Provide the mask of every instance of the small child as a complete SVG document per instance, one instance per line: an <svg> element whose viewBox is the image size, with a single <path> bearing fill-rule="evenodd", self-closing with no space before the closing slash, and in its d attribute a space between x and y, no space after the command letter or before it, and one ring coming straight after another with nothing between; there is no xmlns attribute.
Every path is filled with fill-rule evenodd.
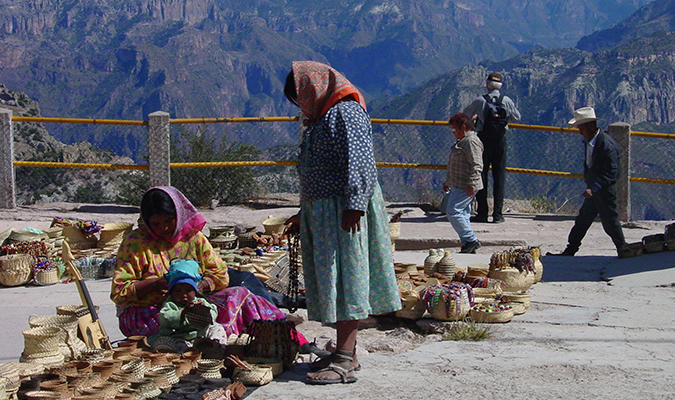
<svg viewBox="0 0 675 400"><path fill-rule="evenodd" d="M172 351L181 353L193 344L195 340L204 337L222 341L226 336L224 329L221 325L214 322L219 312L215 306L199 295L198 284L202 279L199 269L199 265L195 260L177 259L171 262L169 271L165 276L168 282L169 296L162 306L159 317L160 325L159 333L153 342L153 349L157 351Z"/></svg>

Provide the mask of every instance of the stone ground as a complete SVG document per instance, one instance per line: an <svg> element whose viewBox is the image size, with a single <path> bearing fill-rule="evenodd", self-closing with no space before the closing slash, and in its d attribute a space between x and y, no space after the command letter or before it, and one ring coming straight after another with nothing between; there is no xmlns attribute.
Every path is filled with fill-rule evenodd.
<svg viewBox="0 0 675 400"><path fill-rule="evenodd" d="M248 399L391 399L460 397L464 399L590 399L603 398L626 399L675 399L675 307L675 252L666 252L625 259L617 259L610 240L596 221L590 230L578 255L572 258L543 257L544 279L530 289L532 304L528 311L506 324L490 324L492 338L482 341L441 341L439 335L422 336L403 326L388 329L366 328L359 332L359 357L363 369L357 373L358 382L348 385L316 386L306 385L303 380L308 365L300 363L268 385L254 390ZM458 265L486 263L493 252L518 244L540 245L543 253L563 250L574 218L565 216L511 213L504 224L474 224L474 228L484 245L475 255L453 254ZM79 297L74 284L59 284L46 287L0 288L0 313L3 323L0 327L0 362L17 361L23 348L22 330L27 328L29 315L54 315L56 305L79 304ZM428 248L444 248L454 253L458 251L456 236L449 223L437 213L421 210L418 205L391 204L388 211L410 210L404 217L394 261L423 263ZM47 228L53 216L96 220L102 222L136 221L139 212L135 207L100 206L57 203L0 211L0 230L26 227ZM275 208L220 207L203 211L210 225L234 224L240 227L258 225L269 215L290 216L298 209L282 206ZM104 326L113 340L123 339L116 325L114 307L109 298L110 280L87 281L93 299L100 307ZM624 230L628 242L639 241L643 236L662 232L669 221L637 221L625 225ZM322 344L334 337L334 330L314 322L303 322L298 327L306 336Z"/></svg>

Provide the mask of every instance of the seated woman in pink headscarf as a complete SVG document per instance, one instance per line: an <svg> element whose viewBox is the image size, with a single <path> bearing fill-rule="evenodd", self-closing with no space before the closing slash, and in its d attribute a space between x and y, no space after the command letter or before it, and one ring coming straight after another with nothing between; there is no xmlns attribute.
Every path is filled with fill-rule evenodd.
<svg viewBox="0 0 675 400"><path fill-rule="evenodd" d="M199 292L204 294L209 303L216 304L218 311L216 322L222 324L227 334L240 334L253 320L273 320L285 318L285 314L267 300L252 293L244 287L228 287L229 280L227 264L221 260L201 230L207 222L183 194L174 187L153 187L144 194L141 204L141 215L144 225L131 232L121 245L117 255L117 263L114 272L110 298L117 304L120 330L126 336L140 335L151 336L159 332L159 312L168 292L168 284L164 276L168 271L173 258L192 259L198 261L203 279L198 285ZM297 341L300 345L307 344L306 340L298 333Z"/></svg>

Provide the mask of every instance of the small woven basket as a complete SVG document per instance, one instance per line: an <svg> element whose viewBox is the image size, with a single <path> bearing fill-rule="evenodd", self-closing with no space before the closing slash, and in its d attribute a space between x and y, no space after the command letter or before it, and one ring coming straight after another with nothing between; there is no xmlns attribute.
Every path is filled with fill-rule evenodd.
<svg viewBox="0 0 675 400"><path fill-rule="evenodd" d="M44 286L51 285L55 284L59 282L59 276L57 268L50 268L52 269L36 271L34 278L37 284Z"/></svg>
<svg viewBox="0 0 675 400"><path fill-rule="evenodd" d="M274 217L270 216L262 222L266 234L283 234L285 227L285 221L289 218L283 217Z"/></svg>
<svg viewBox="0 0 675 400"><path fill-rule="evenodd" d="M276 359L260 358L252 357L250 358L246 358L246 362L254 366L265 367L270 367L272 371L273 376L275 377L283 373L284 369L283 366L283 361Z"/></svg>
<svg viewBox="0 0 675 400"><path fill-rule="evenodd" d="M250 370L237 367L234 370L232 377L233 381L239 381L246 385L264 386L273 380L273 372L271 366L259 365L252 365Z"/></svg>
<svg viewBox="0 0 675 400"><path fill-rule="evenodd" d="M115 223L109 223L105 224L100 233L100 237L96 245L98 248L102 248L115 246L119 246L127 235L130 233L134 225L133 223L123 222L117 222Z"/></svg>
<svg viewBox="0 0 675 400"><path fill-rule="evenodd" d="M495 312L481 312L472 307L470 315L475 322L484 323L503 323L510 322L514 315L514 311L512 307L506 310Z"/></svg>
<svg viewBox="0 0 675 400"><path fill-rule="evenodd" d="M33 268L35 264L35 259L33 256L25 254L10 254L8 255L0 256L0 284L7 286L18 286L27 284L32 279Z"/></svg>

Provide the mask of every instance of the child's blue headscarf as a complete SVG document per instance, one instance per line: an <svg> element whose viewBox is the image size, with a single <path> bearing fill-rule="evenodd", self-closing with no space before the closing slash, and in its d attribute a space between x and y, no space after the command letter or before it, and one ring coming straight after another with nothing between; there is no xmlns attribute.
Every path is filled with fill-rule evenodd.
<svg viewBox="0 0 675 400"><path fill-rule="evenodd" d="M199 265L195 260L189 259L174 259L170 265L169 272L164 276L168 282L169 293L177 283L189 283L198 293L197 283L202 280L202 276L199 271Z"/></svg>

